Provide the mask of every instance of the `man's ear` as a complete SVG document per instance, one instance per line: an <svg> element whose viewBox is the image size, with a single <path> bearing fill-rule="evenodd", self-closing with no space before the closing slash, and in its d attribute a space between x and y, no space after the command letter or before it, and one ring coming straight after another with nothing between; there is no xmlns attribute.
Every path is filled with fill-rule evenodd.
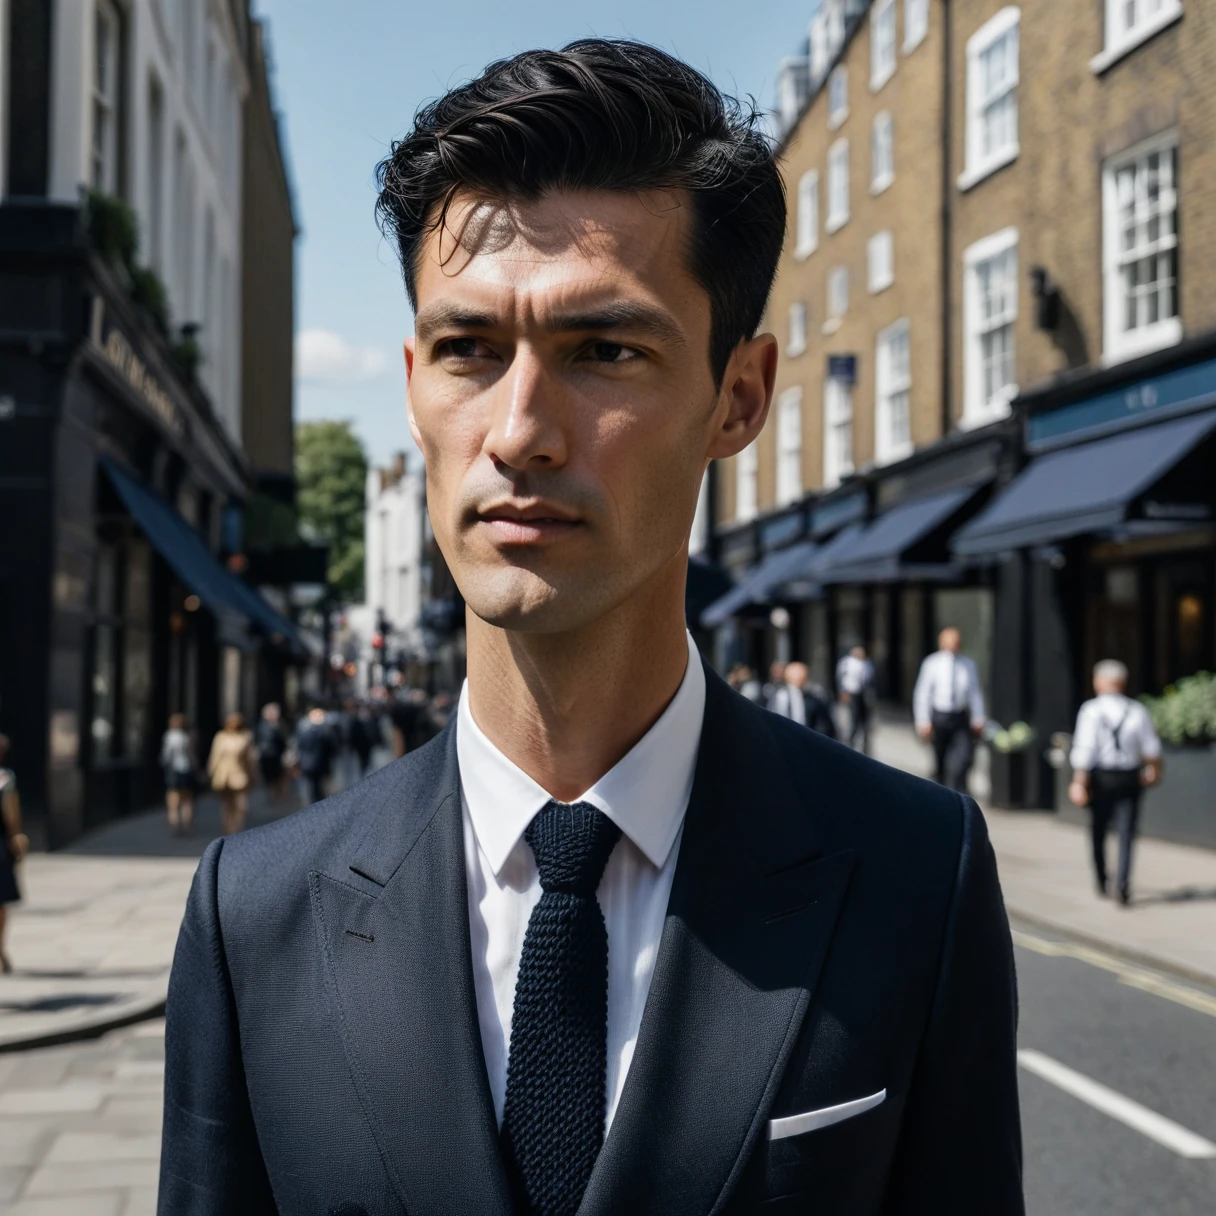
<svg viewBox="0 0 1216 1216"><path fill-rule="evenodd" d="M422 441L415 417L412 401L411 385L415 359L415 339L411 337L404 340L403 347L407 379L406 398L407 417L410 433L416 445L422 450Z"/></svg>
<svg viewBox="0 0 1216 1216"><path fill-rule="evenodd" d="M777 339L771 334L763 334L740 343L730 357L719 393L718 407L715 412L715 429L711 437L706 459L720 459L736 455L752 442L764 426L772 402L778 355Z"/></svg>

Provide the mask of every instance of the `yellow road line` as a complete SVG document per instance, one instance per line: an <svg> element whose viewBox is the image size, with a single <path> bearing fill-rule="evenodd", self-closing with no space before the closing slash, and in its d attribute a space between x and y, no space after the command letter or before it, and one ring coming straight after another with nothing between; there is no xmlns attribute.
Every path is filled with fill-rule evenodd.
<svg viewBox="0 0 1216 1216"><path fill-rule="evenodd" d="M1216 997L1171 981L1151 971L1134 966L1119 958L1084 945L1047 939L1013 928L1012 934L1015 944L1044 956L1073 958L1111 973L1123 984L1158 996L1212 1017L1216 1017Z"/></svg>

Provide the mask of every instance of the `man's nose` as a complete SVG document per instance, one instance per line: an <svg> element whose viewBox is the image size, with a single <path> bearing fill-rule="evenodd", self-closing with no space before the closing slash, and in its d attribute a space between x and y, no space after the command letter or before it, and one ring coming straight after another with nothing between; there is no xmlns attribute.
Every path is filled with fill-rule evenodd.
<svg viewBox="0 0 1216 1216"><path fill-rule="evenodd" d="M567 459L566 404L563 400L560 384L537 353L521 345L517 350L507 374L495 385L491 424L483 446L485 451L495 463L520 471L540 467L560 467Z"/></svg>

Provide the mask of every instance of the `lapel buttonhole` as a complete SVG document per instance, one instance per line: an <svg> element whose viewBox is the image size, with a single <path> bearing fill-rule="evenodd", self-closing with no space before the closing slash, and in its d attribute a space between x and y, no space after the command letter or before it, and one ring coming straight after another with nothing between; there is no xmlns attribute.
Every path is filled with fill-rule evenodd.
<svg viewBox="0 0 1216 1216"><path fill-rule="evenodd" d="M359 940L368 943L374 942L374 935L363 933L349 928L345 930L346 934Z"/></svg>

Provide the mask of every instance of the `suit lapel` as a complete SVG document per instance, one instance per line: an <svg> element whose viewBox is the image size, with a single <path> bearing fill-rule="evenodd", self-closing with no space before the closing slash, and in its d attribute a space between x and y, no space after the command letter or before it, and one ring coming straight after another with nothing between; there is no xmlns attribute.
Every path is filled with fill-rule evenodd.
<svg viewBox="0 0 1216 1216"><path fill-rule="evenodd" d="M404 1208L413 1216L471 1211L506 1215L511 1209L479 1032L472 974L458 772L454 727L417 757L381 807L370 813L370 827L345 871L310 875L319 942L325 956L328 993L340 1029L350 1070L382 1159Z"/></svg>
<svg viewBox="0 0 1216 1216"><path fill-rule="evenodd" d="M828 949L853 864L851 852L822 857L805 810L762 716L707 670L707 701L698 764L658 957L634 1055L614 1120L580 1209L580 1216L607 1216L610 1212L707 1214L722 1208L762 1131Z"/></svg>

